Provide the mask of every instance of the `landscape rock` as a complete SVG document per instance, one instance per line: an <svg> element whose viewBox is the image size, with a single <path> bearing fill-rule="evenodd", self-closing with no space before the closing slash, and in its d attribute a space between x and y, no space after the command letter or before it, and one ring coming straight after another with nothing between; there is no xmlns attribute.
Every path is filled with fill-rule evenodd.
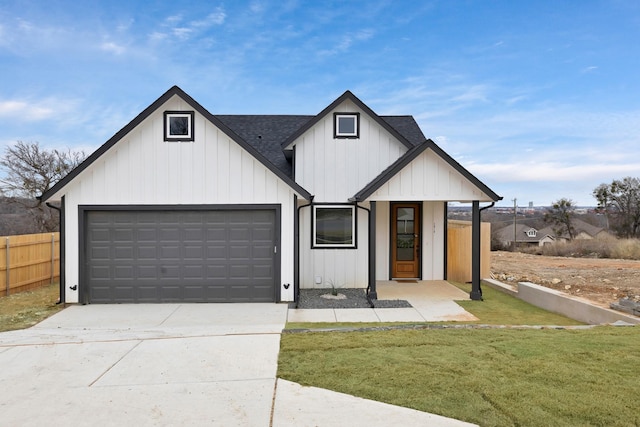
<svg viewBox="0 0 640 427"><path fill-rule="evenodd" d="M640 302L639 302L627 297L622 298L617 302L611 303L609 308L619 311L638 316L640 316Z"/></svg>

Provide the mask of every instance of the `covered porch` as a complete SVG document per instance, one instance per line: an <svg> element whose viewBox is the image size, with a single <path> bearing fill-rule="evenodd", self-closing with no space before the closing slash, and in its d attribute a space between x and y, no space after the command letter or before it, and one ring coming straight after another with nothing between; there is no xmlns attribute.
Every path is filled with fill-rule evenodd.
<svg viewBox="0 0 640 427"><path fill-rule="evenodd" d="M456 321L474 321L478 319L458 305L455 301L471 299L468 294L444 280L414 280L410 281L378 281L376 285L379 300L406 300L411 304L412 308L361 308L339 309L290 309L288 315L288 322L325 322L329 323L338 322L433 322Z"/></svg>

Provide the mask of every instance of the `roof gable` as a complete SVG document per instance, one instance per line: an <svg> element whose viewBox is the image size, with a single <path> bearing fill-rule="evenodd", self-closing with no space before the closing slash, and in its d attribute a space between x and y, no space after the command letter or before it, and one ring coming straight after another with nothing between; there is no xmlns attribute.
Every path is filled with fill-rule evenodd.
<svg viewBox="0 0 640 427"><path fill-rule="evenodd" d="M408 151L401 157L361 190L353 196L352 200L357 201L363 201L368 198L389 181L420 155L427 150L431 150L440 158L480 190L494 201L502 200L502 196L499 196L446 153L429 138L424 143Z"/></svg>
<svg viewBox="0 0 640 427"><path fill-rule="evenodd" d="M100 147L89 156L77 167L52 187L40 196L41 201L46 201L59 191L93 163L153 113L173 97L177 95L235 142L248 152L295 191L307 200L311 198L311 194L294 181L290 176L277 167L262 153L252 145L246 142L219 119L210 113L185 92L177 86L173 86Z"/></svg>
<svg viewBox="0 0 640 427"><path fill-rule="evenodd" d="M281 144L282 149L291 149L291 145L302 135L335 109L344 101L349 100L362 110L387 131L402 143L406 148L410 149L415 146L403 135L386 121L379 116L351 92L347 90L338 98L286 139Z"/></svg>

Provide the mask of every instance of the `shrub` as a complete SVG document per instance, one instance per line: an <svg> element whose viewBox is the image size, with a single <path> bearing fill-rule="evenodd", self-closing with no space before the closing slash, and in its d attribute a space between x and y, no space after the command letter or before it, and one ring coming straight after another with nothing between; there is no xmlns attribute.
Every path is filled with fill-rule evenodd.
<svg viewBox="0 0 640 427"><path fill-rule="evenodd" d="M568 242L560 242L542 247L529 248L526 252L540 254L548 256L579 257L627 259L634 260L640 260L640 239L619 239L608 237L610 238L584 239L579 239Z"/></svg>
<svg viewBox="0 0 640 427"><path fill-rule="evenodd" d="M636 260L640 260L640 240L636 239L621 239L617 241L617 245L613 249L611 257L614 258L627 259Z"/></svg>

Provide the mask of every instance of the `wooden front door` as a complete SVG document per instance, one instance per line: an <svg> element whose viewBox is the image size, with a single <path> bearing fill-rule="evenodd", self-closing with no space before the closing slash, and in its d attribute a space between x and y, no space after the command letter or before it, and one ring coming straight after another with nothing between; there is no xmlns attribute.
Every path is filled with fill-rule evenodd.
<svg viewBox="0 0 640 427"><path fill-rule="evenodd" d="M420 244L421 240L420 227L420 221L421 215L419 203L395 203L391 205L392 212L391 219L391 260L392 278L420 278Z"/></svg>

